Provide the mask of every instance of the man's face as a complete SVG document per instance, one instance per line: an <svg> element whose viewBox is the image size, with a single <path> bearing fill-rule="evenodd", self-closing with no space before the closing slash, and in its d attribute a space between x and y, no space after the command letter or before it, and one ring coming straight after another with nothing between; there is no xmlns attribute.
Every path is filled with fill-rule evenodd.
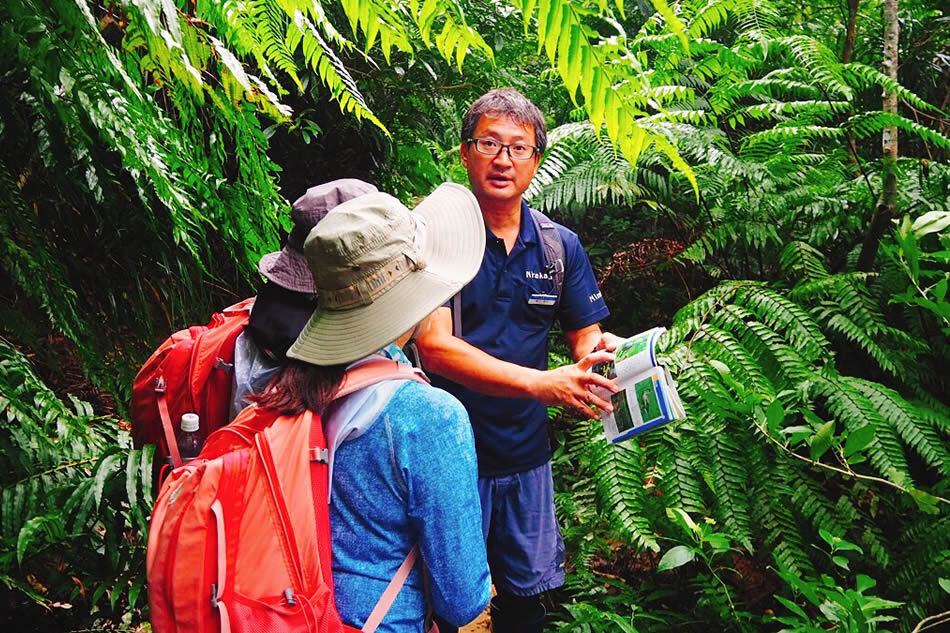
<svg viewBox="0 0 950 633"><path fill-rule="evenodd" d="M477 152L473 143L461 143L461 161L467 169L472 191L480 203L520 202L520 198L530 183L537 169L540 159L538 153L526 160L513 160L505 148L494 157ZM535 146L535 132L531 125L518 123L506 116L494 116L487 114L480 117L473 133L473 138L490 138L505 144L520 142Z"/></svg>

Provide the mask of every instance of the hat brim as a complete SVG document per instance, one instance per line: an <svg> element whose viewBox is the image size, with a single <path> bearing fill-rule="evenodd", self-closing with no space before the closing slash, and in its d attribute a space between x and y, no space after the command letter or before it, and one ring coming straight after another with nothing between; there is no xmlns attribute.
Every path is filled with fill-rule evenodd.
<svg viewBox="0 0 950 633"><path fill-rule="evenodd" d="M315 294L316 290L310 270L305 255L290 251L286 246L283 250L265 255L261 258L258 268L260 273L271 282L292 291L309 294Z"/></svg>
<svg viewBox="0 0 950 633"><path fill-rule="evenodd" d="M445 183L424 199L414 210L426 220L426 235L423 253L426 268L414 271L370 304L346 310L329 310L322 305L316 310L287 354L291 358L318 365L332 365L349 363L385 347L455 295L475 276L481 264L485 247L485 229L478 202L468 188L452 183Z"/></svg>

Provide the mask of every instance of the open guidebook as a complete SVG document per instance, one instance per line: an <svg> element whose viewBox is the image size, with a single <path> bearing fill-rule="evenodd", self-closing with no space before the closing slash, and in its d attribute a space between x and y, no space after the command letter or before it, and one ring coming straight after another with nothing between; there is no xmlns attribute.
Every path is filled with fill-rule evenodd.
<svg viewBox="0 0 950 633"><path fill-rule="evenodd" d="M631 337L620 343L615 351L615 360L595 365L592 370L616 381L621 390L612 395L597 387L598 394L611 400L614 409L612 413L603 412L601 418L608 441L618 443L671 421L685 419L685 413L673 380L667 368L657 363L655 349L658 338L667 328L657 327Z"/></svg>

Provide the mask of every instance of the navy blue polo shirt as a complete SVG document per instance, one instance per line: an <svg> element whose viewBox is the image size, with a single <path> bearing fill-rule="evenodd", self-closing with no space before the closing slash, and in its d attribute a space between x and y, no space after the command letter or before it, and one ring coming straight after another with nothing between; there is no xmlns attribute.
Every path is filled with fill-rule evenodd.
<svg viewBox="0 0 950 633"><path fill-rule="evenodd" d="M475 277L462 291L462 339L499 359L541 370L547 369L548 335L556 317L565 331L577 330L598 322L609 314L595 279L588 257L575 233L558 224L565 251L565 274L561 298L556 308L543 296L555 294L555 281L545 270L543 248L527 205L522 203L521 228L511 254L506 253L505 243L486 228L486 249L481 268ZM481 476L497 476L525 471L545 463L552 456L548 439L546 407L535 399L495 397L476 392L439 376L432 376L434 384L452 393L465 405L472 422Z"/></svg>

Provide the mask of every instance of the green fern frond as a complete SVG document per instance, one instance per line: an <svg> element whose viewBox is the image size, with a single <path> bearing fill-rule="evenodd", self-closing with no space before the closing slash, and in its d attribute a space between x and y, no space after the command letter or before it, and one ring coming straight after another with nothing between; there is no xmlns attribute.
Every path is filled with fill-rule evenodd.
<svg viewBox="0 0 950 633"><path fill-rule="evenodd" d="M813 530L812 535L823 529L833 534L840 535L846 534L850 526L839 521L837 507L828 500L823 486L817 482L801 473L797 473L789 483L789 487L791 491L790 501L794 506L798 514L810 524Z"/></svg>
<svg viewBox="0 0 950 633"><path fill-rule="evenodd" d="M643 473L639 465L641 452L637 444L630 442L614 445L601 441L591 445L591 464L600 504L633 543L642 548L659 551L659 547L650 524L645 515L644 509L646 493L644 489Z"/></svg>
<svg viewBox="0 0 950 633"><path fill-rule="evenodd" d="M748 494L749 483L743 458L744 451L739 442L728 433L727 429L705 429L696 439L705 458L704 470L707 474L707 480L716 499L716 515L722 522L726 533L749 549L752 550L752 523L749 511L751 504Z"/></svg>
<svg viewBox="0 0 950 633"><path fill-rule="evenodd" d="M874 274L856 272L831 275L825 273L825 277L808 281L807 276L789 291L789 297L794 300L803 304L811 302L819 303L823 300L839 301L846 296L850 298L854 297L854 289L871 278ZM862 307L862 314L855 317L863 321L871 320L869 311ZM814 313L820 322L823 318L818 314ZM815 270L809 274L815 274L819 271Z"/></svg>
<svg viewBox="0 0 950 633"><path fill-rule="evenodd" d="M950 138L931 128L920 124L895 113L882 112L864 112L851 117L844 122L843 127L857 137L862 138L880 134L883 129L889 127L896 127L908 133L916 136L944 150L950 150Z"/></svg>
<svg viewBox="0 0 950 633"><path fill-rule="evenodd" d="M819 251L807 243L795 240L788 243L783 250L779 257L779 264L786 273L795 273L801 280L796 288L803 287L803 283L809 283L815 280L821 281L828 277L824 255ZM798 300L797 296L792 298ZM809 294L803 292L806 296Z"/></svg>
<svg viewBox="0 0 950 633"><path fill-rule="evenodd" d="M774 387L762 371L757 362L728 327L722 330L707 326L703 330L703 336L697 339L694 345L694 352L708 358L712 358L721 362L730 368L731 372L736 380L754 389L757 394L770 395L775 393ZM731 305L722 310L713 317L713 323L717 322L725 315L733 313ZM731 323L740 334L745 328L745 322L737 319Z"/></svg>
<svg viewBox="0 0 950 633"><path fill-rule="evenodd" d="M653 484L662 497L665 507L680 507L689 513L708 514L703 492L703 480L687 457L696 454L695 433L686 431L677 432L671 428L664 430L646 437L646 459L655 463L654 472L655 480Z"/></svg>
<svg viewBox="0 0 950 633"><path fill-rule="evenodd" d="M818 325L807 311L791 300L763 285L753 285L749 284L736 293L735 302L748 308L764 323L775 330L782 332L794 348L798 350L802 357L810 361L820 357L828 348L828 342Z"/></svg>
<svg viewBox="0 0 950 633"><path fill-rule="evenodd" d="M832 95L839 96L845 101L849 101L853 96L853 91L847 82L836 54L817 40L803 35L788 36L775 39L776 44L787 49L801 66L805 68L809 76L825 87Z"/></svg>
<svg viewBox="0 0 950 633"><path fill-rule="evenodd" d="M792 483L798 474L788 461L770 459L770 452L759 449L750 455L751 493L755 499L750 508L751 515L762 534L763 547L773 552L775 557L788 567L802 573L814 571L814 565L810 558L810 548L791 499L794 489Z"/></svg>
<svg viewBox="0 0 950 633"><path fill-rule="evenodd" d="M804 101L791 101L764 103L742 107L732 112L726 117L726 121L733 127L744 125L747 118L754 121L768 120L785 121L791 118L805 117L809 122L818 122L832 119L836 114L850 110L850 104L845 101L830 102L815 100L808 100Z"/></svg>
<svg viewBox="0 0 950 633"><path fill-rule="evenodd" d="M905 526L903 533L893 547L895 554L900 556L900 560L893 572L893 586L898 594L916 605L914 623L925 615L946 606L946 593L939 585L937 579L950 577L950 516L939 517L925 516L915 522Z"/></svg>
<svg viewBox="0 0 950 633"><path fill-rule="evenodd" d="M864 395L876 409L884 422L894 427L908 446L912 447L928 466L936 469L945 475L950 474L950 452L935 426L926 422L926 418L917 407L903 398L895 391L878 383L854 377L842 377L843 382Z"/></svg>
<svg viewBox="0 0 950 633"><path fill-rule="evenodd" d="M824 379L815 382L815 393L825 396L827 408L839 422L852 431L869 424L874 426L875 434L867 449L869 460L879 474L885 477L906 477L910 482L909 468L899 436L895 429L883 419L876 407L864 394L849 385L846 379Z"/></svg>
<svg viewBox="0 0 950 633"><path fill-rule="evenodd" d="M896 94L899 98L919 109L926 110L940 114L945 114L937 107L920 98L912 92L890 77L874 67L858 62L851 62L843 66L846 75L848 75L852 83L863 88L879 86L888 92Z"/></svg>

